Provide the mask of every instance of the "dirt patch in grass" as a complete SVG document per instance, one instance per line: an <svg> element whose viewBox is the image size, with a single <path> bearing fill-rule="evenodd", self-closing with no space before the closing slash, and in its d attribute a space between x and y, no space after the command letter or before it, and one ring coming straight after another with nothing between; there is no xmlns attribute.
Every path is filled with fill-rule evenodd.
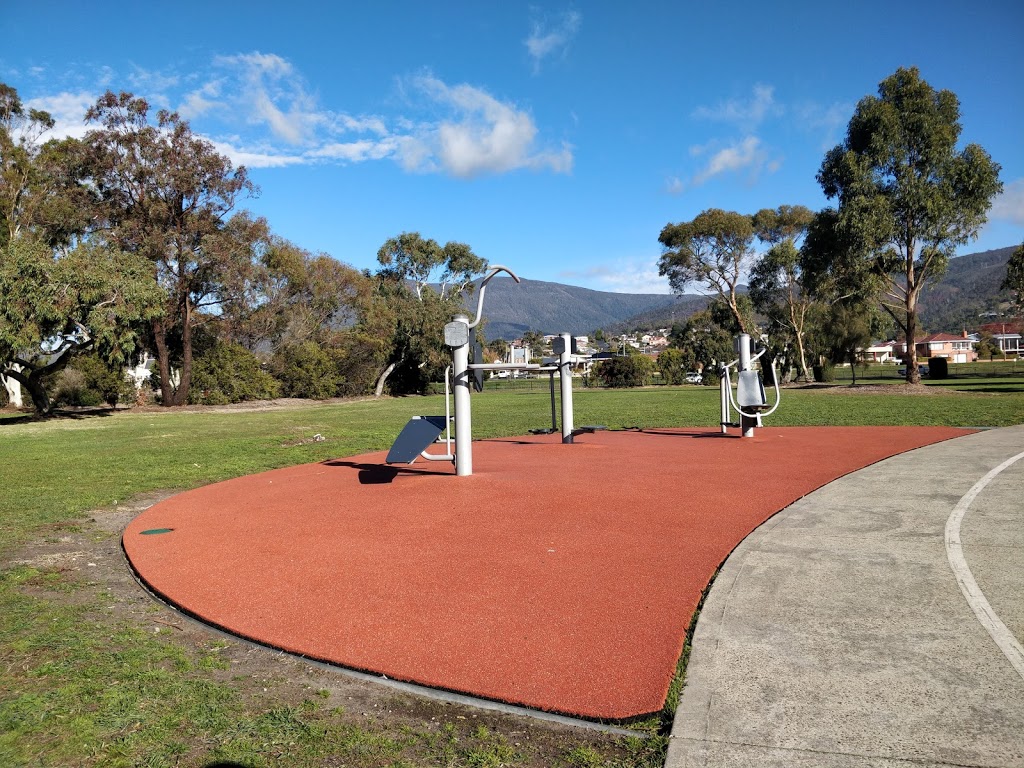
<svg viewBox="0 0 1024 768"><path fill-rule="evenodd" d="M227 636L178 613L153 598L135 580L121 551L120 536L127 523L143 510L170 494L149 493L107 509L93 510L79 521L45 527L32 542L14 553L9 566L30 574L17 587L24 595L51 604L86 607L91 621L99 622L112 638L125 626L174 645L190 662L181 674L195 676L208 683L229 687L237 697L245 722L256 722L281 711L298 712L316 727L293 736L292 744L257 749L258 759L243 764L424 766L428 765L543 766L660 766L664 755L662 739L631 739L530 718L444 702L392 689ZM206 765L223 754L211 749L211 734L177 734L177 765ZM80 756L82 766L104 763L103 745L94 746L98 753ZM387 742L390 752L373 755L369 745ZM325 744L323 734L345 734L345 740ZM351 734L364 734L353 742Z"/></svg>
<svg viewBox="0 0 1024 768"><path fill-rule="evenodd" d="M931 387L921 383L915 384L898 383L877 385L873 384L825 383L814 383L811 384L790 385L785 389L822 390L837 394L845 394L914 395L932 396L954 394L939 388Z"/></svg>

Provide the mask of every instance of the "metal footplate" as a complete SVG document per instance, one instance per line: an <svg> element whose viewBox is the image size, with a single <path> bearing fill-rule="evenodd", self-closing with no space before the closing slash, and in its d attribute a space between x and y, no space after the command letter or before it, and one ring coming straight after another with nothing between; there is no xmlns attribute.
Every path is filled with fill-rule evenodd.
<svg viewBox="0 0 1024 768"><path fill-rule="evenodd" d="M563 438L563 443L573 443L575 436L582 434L591 434L597 431L602 431L608 428L604 425L583 425L573 429L567 438Z"/></svg>
<svg viewBox="0 0 1024 768"><path fill-rule="evenodd" d="M395 464L399 463L412 464L420 454L436 441L440 434L445 430L447 420L445 416L415 416L405 426L394 442L385 460L387 464Z"/></svg>

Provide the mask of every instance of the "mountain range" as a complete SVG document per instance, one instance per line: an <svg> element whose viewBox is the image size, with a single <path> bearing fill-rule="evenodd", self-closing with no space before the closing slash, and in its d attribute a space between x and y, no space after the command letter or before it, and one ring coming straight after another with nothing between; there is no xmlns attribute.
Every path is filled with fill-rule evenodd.
<svg viewBox="0 0 1024 768"><path fill-rule="evenodd" d="M568 332L574 335L590 335L597 329L619 333L626 330L670 327L705 307L709 299L704 295L630 294L598 291L559 283L524 279L518 284L508 277L498 276L488 284L484 305L485 333L488 340L519 338L528 330L546 334ZM924 288L920 304L920 323L927 332L958 332L965 328L969 330L984 322L983 314L1000 311L1011 296L999 287L1006 273L1006 265L1015 246L951 258L945 276ZM468 301L475 312L476 295Z"/></svg>
<svg viewBox="0 0 1024 768"><path fill-rule="evenodd" d="M492 279L487 288L484 302L485 334L488 339L502 338L511 339L521 337L526 331L538 331L545 334L568 332L574 335L584 335L645 313L657 313L683 320L706 303L706 298L698 296L675 296L667 294L629 294L598 291L559 283L523 279L518 285L511 278L500 276ZM475 310L475 294L469 302Z"/></svg>

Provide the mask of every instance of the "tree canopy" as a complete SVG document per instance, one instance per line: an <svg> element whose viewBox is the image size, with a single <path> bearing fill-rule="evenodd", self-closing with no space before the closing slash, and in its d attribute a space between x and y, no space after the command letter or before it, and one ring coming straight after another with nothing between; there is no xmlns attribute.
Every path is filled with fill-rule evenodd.
<svg viewBox="0 0 1024 768"><path fill-rule="evenodd" d="M694 284L703 289L716 293L729 307L740 330L746 332L751 321L739 310L738 287L755 255L752 246L755 236L754 222L751 216L713 208L702 212L691 221L665 225L658 238L664 249L659 261L659 275L668 277L672 290L682 295L688 285Z"/></svg>
<svg viewBox="0 0 1024 768"><path fill-rule="evenodd" d="M1007 272L1000 288L1010 290L1014 293L1016 305L1018 310L1024 310L1024 244L1022 244L1012 254L1007 264Z"/></svg>
<svg viewBox="0 0 1024 768"><path fill-rule="evenodd" d="M911 360L907 368L907 381L919 381L915 348L918 300L925 283L941 275L954 249L976 237L994 197L1000 192L999 165L976 143L957 150L961 131L959 101L951 91L932 89L916 68L900 69L880 83L878 95L861 99L849 123L845 141L827 153L817 177L826 196L837 201L837 207L822 211L807 237L807 268L817 274L817 286L829 284L837 295L874 295L904 331Z"/></svg>
<svg viewBox="0 0 1024 768"><path fill-rule="evenodd" d="M815 300L804 281L804 273L800 261L799 246L815 215L805 206L781 206L776 209L763 209L753 216L753 220L758 239L772 246L753 266L750 277L749 293L755 308L766 316L771 325L770 334L775 342L781 336L795 345L800 372L806 381L810 379L806 356L806 330Z"/></svg>
<svg viewBox="0 0 1024 768"><path fill-rule="evenodd" d="M240 300L259 267L269 233L266 222L241 213L228 219L240 198L257 192L244 167L234 168L228 158L218 153L210 142L194 135L188 124L176 113L160 110L151 124L149 103L129 93L107 92L87 111L86 122L96 126L85 137L89 183L97 192L96 217L118 248L148 259L164 296L164 312L150 323L150 339L157 353L163 405L186 404L191 383L194 333L198 326L221 314L226 304ZM180 367L180 377L172 376L172 367Z"/></svg>
<svg viewBox="0 0 1024 768"><path fill-rule="evenodd" d="M52 405L45 386L47 379L68 366L76 356L92 350L107 364L124 365L136 347L138 326L160 315L159 297L144 260L111 244L102 233L89 233L86 228L93 192L81 185L83 146L73 140L39 142L54 123L48 113L24 109L15 89L0 82L0 372L26 387L38 412L47 413Z"/></svg>

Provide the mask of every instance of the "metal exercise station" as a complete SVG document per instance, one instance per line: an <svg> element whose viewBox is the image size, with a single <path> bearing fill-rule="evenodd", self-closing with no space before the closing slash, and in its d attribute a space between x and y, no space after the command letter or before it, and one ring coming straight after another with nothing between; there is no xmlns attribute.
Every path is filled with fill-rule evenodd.
<svg viewBox="0 0 1024 768"><path fill-rule="evenodd" d="M763 336L756 344L749 334L742 333L734 337L734 347L739 357L729 363L723 363L720 368L721 434L727 434L729 427L740 427L742 437L754 437L754 428L762 426L761 419L775 411L780 403L780 392L778 376L774 369L774 363L770 362L775 393L775 403L769 408L761 373L751 366L764 355L768 348ZM736 369L737 386L733 395L730 373L730 369ZM733 409L738 414L739 422L730 421ZM755 344L761 348L755 350Z"/></svg>
<svg viewBox="0 0 1024 768"><path fill-rule="evenodd" d="M483 363L482 348L471 333L480 322L487 283L499 272L505 272L519 284L520 278L505 266L493 265L480 283L475 320L471 322L465 314L457 314L444 328L444 343L452 349L453 363L445 371L445 416L415 416L407 423L391 448L386 459L387 464L411 464L420 458L430 461L445 461L454 463L458 477L472 475L472 423L470 387L482 391L484 372L490 370L514 370L549 373L552 381L552 429L534 430L535 434L556 432L553 377L556 371L560 376L561 434L563 443L572 443L575 435L604 428L593 426L573 428L572 382L571 377L572 348L570 334L563 333L553 346L558 358L557 364L549 365L526 363ZM445 453L429 452L430 445L445 444ZM451 430L453 420L455 433L453 450ZM473 363L469 360L471 345L473 349ZM454 420L450 403L454 399Z"/></svg>

